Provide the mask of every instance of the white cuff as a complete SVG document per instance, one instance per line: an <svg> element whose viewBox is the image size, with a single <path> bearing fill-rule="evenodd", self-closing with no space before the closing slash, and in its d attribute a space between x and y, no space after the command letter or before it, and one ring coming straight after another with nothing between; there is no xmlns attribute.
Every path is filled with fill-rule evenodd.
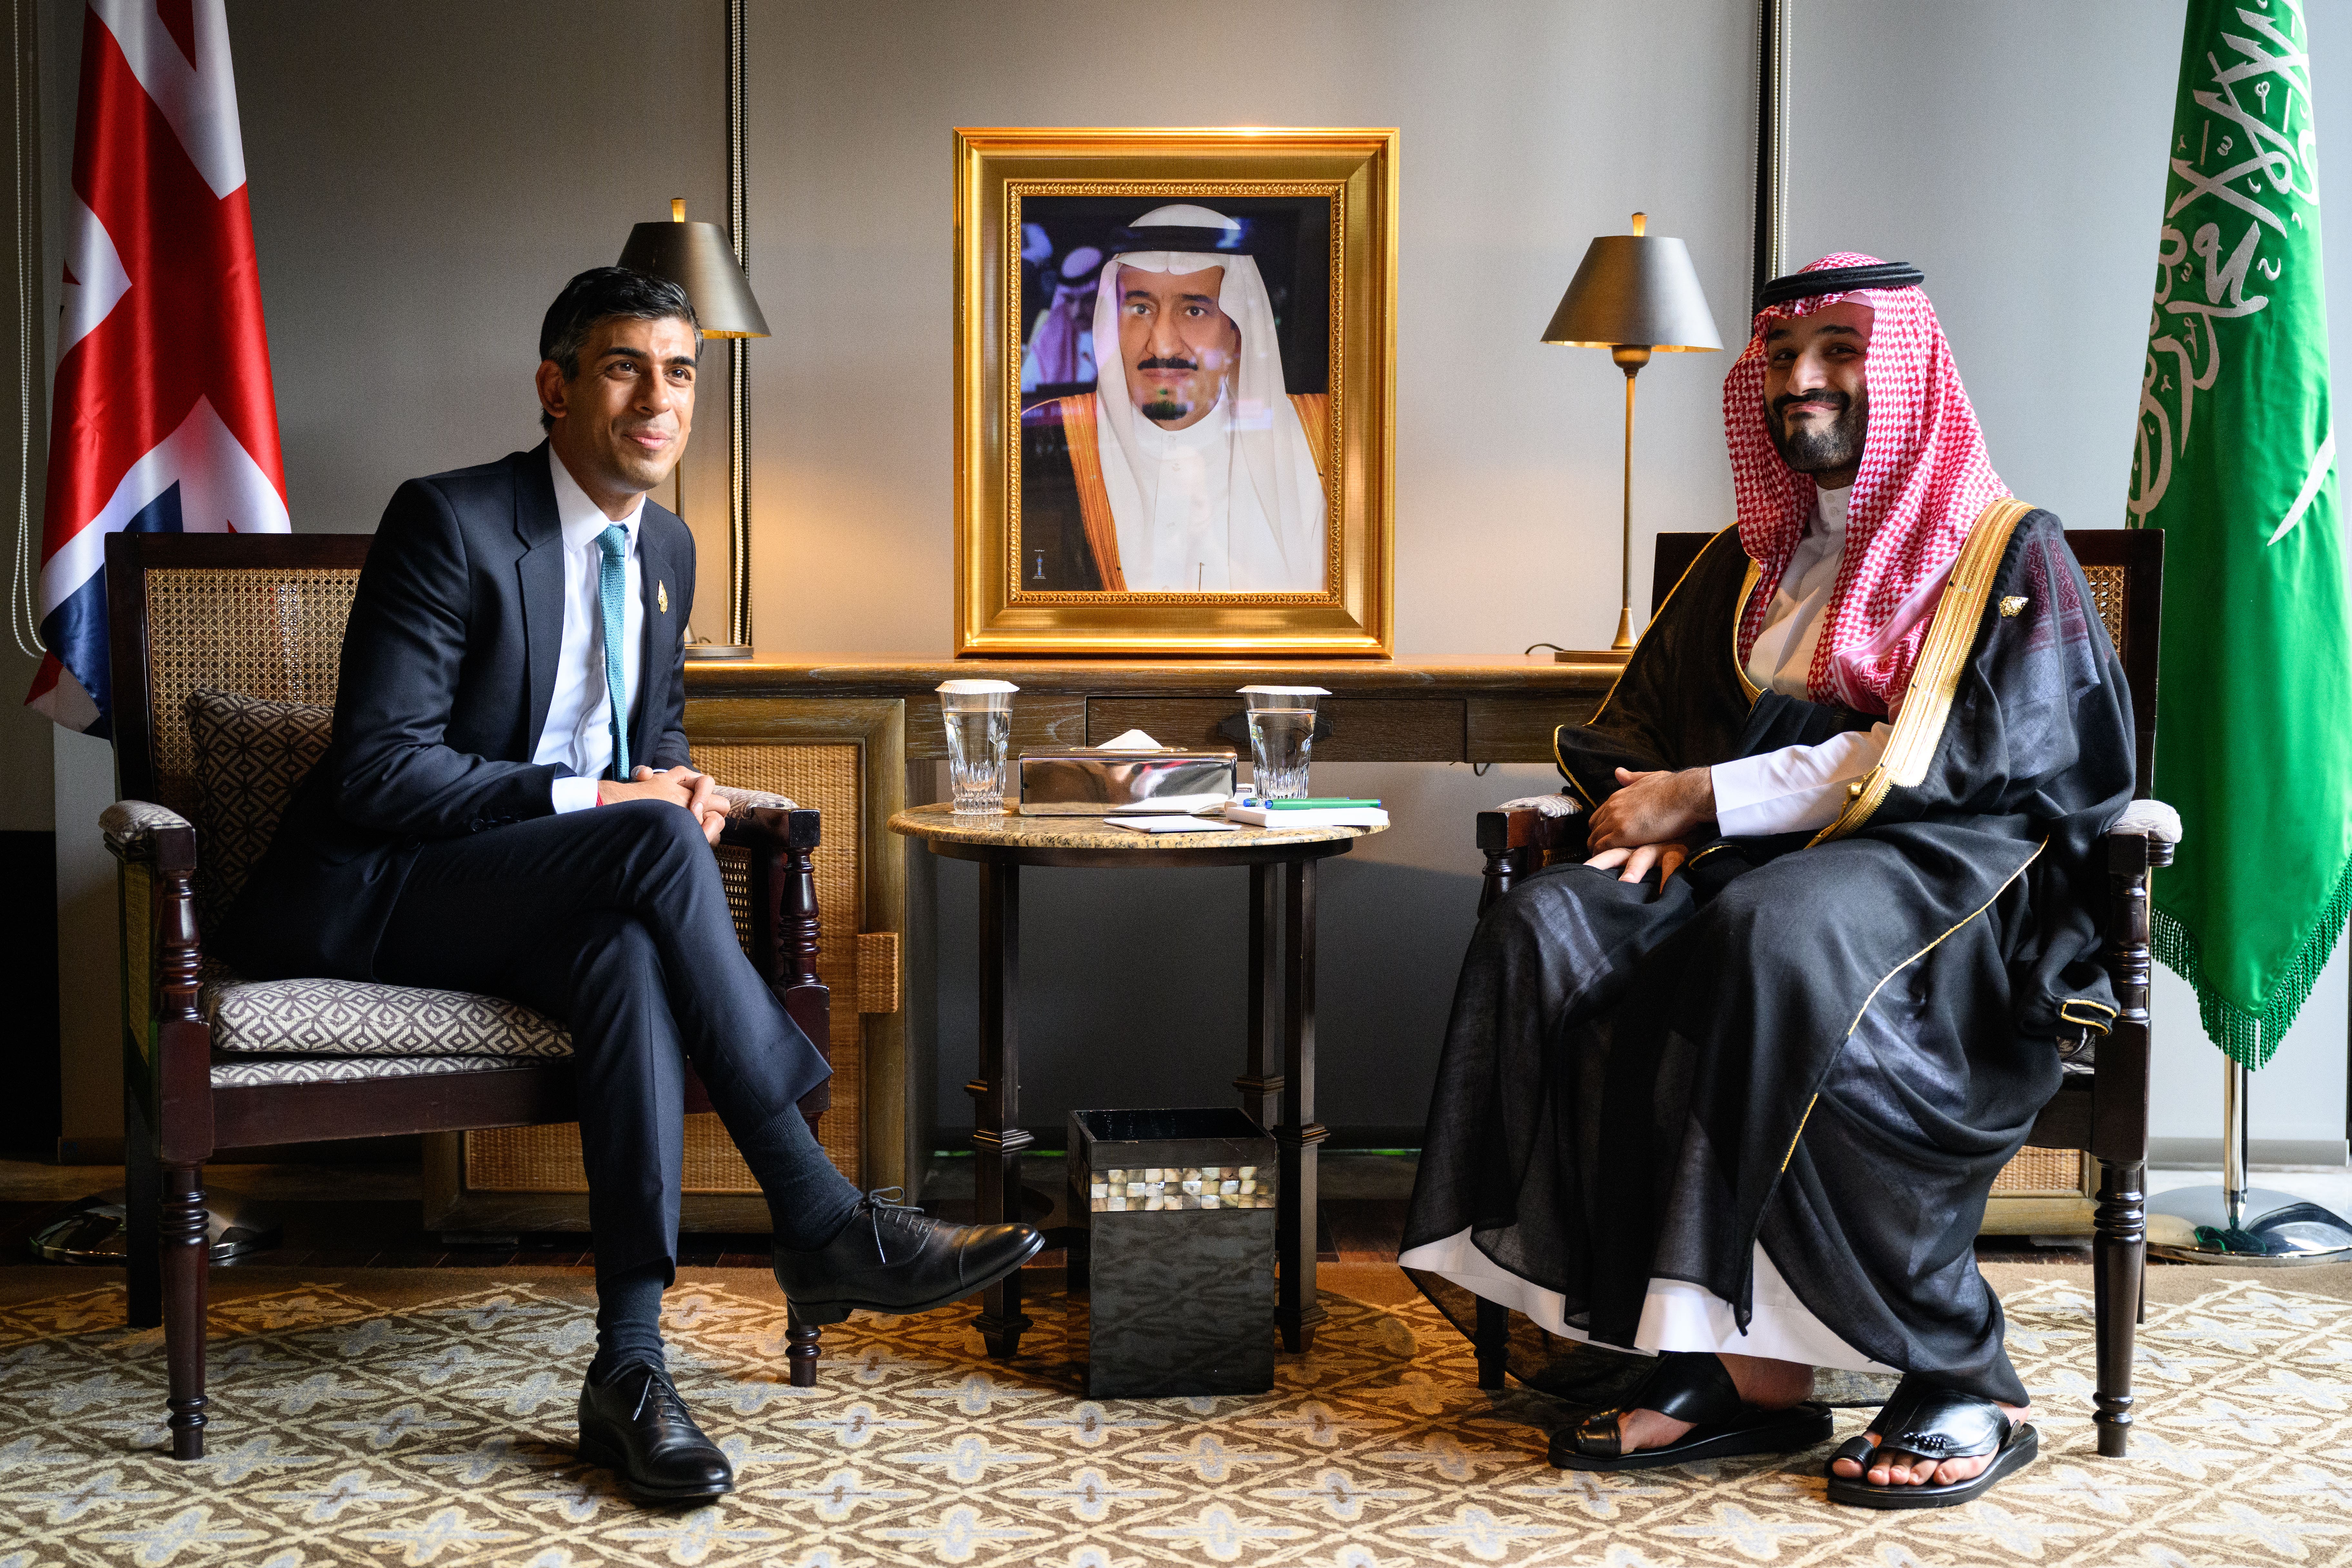
<svg viewBox="0 0 2352 1568"><path fill-rule="evenodd" d="M553 812L559 815L593 807L598 804L598 779L575 775L555 777L551 784L551 801Z"/></svg>
<svg viewBox="0 0 2352 1568"><path fill-rule="evenodd" d="M1847 784L1865 774L1879 762L1892 730L1882 722L1867 731L1849 731L1817 745L1790 747L1714 765L1710 770L1719 831L1726 837L1758 837L1820 828L1837 819L1848 798Z"/></svg>

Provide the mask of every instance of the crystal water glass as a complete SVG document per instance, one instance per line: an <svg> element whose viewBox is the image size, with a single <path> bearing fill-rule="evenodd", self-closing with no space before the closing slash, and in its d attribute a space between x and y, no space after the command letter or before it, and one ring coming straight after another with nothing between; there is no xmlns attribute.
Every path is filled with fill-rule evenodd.
<svg viewBox="0 0 2352 1568"><path fill-rule="evenodd" d="M1330 694L1324 688L1254 685L1240 689L1247 702L1247 721L1253 754L1254 791L1261 799L1306 798L1318 698Z"/></svg>
<svg viewBox="0 0 2352 1568"><path fill-rule="evenodd" d="M999 816L1003 811L1003 777L1009 747L1011 703L1018 687L1002 680L955 679L937 687L946 731L954 815Z"/></svg>

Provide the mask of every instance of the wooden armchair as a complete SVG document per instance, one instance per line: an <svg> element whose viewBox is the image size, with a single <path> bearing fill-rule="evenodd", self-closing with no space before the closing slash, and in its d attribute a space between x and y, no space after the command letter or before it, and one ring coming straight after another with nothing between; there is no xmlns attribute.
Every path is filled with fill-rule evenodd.
<svg viewBox="0 0 2352 1568"><path fill-rule="evenodd" d="M2149 872L2172 862L2178 817L2152 799L2163 534L2154 530L2074 530L2065 535L2091 584L2099 613L2125 669L2135 717L2136 801L2106 837L2105 856L2112 889L2105 957L2122 1010L2105 1037L2062 1043L2069 1060L2060 1091L2041 1113L2027 1141L2030 1147L2087 1152L2098 1160L2100 1177L2093 1232L2096 1343L2095 1424L2100 1454L2125 1456L2133 1418L2132 1362L2146 1260L2144 1176L2148 1138L2150 951L2147 888ZM1478 813L1475 841L1486 858L1480 914L1520 879L1583 847L1582 816L1550 817L1523 807ZM1481 1387L1502 1387L1509 1325L1507 1308L1480 1300L1475 1339ZM1654 573L1653 607L1661 602L1713 535L1669 532L1658 536Z"/></svg>
<svg viewBox="0 0 2352 1568"><path fill-rule="evenodd" d="M322 745L348 613L372 535L225 536L119 532L106 542L118 776L124 796L102 816L105 844L118 860L125 980L123 1042L130 1323L165 1328L172 1457L192 1460L204 1455L208 1250L202 1167L220 1150L264 1144L567 1122L577 1117L570 1038L556 1021L502 999L327 980L247 984L204 953L202 926L233 901L312 754L290 755L280 736L239 752L240 775L205 786L191 718L239 698L280 705L275 717L307 721ZM820 840L819 816L776 795L729 790L732 812L718 854L740 863L738 934L789 1013L822 1050L829 1038L830 994L815 974L817 907L811 858ZM814 1383L817 1331L794 1330L788 1354L795 1384ZM801 1104L813 1127L827 1103L823 1085ZM689 1068L688 1110L710 1109Z"/></svg>

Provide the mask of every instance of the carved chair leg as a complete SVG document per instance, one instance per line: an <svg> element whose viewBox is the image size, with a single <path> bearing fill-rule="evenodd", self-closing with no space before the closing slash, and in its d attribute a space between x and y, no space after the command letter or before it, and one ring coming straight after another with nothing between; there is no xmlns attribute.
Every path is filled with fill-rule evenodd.
<svg viewBox="0 0 2352 1568"><path fill-rule="evenodd" d="M790 1385L795 1387L814 1387L817 1381L817 1363L821 1354L821 1328L793 1323L788 1327L787 1338L788 1343L787 1356Z"/></svg>
<svg viewBox="0 0 2352 1568"><path fill-rule="evenodd" d="M1498 1303L1481 1298L1477 1301L1474 1344L1478 1370L1478 1386L1483 1389L1499 1389L1504 1387L1509 1333L1509 1309Z"/></svg>
<svg viewBox="0 0 2352 1568"><path fill-rule="evenodd" d="M2140 1320L2146 1256L2144 1166L2102 1160L2100 1186L2094 1220L2095 1326L2096 1347L2095 1421L2097 1449L2102 1458L2125 1458L2133 1420L2133 1361L2137 1325Z"/></svg>
<svg viewBox="0 0 2352 1568"><path fill-rule="evenodd" d="M161 1172L156 1143L134 1085L125 1089L125 1248L128 1325L134 1329L152 1329L163 1321L159 1226L161 1190Z"/></svg>
<svg viewBox="0 0 2352 1568"><path fill-rule="evenodd" d="M210 1256L201 1164L164 1166L160 1215L162 1293L169 1383L168 1408L172 1458L189 1461L203 1458L205 1417L205 1331Z"/></svg>

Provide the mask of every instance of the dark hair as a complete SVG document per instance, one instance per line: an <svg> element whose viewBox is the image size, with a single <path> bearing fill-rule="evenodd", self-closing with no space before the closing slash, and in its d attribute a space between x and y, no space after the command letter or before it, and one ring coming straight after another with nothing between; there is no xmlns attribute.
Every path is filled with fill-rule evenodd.
<svg viewBox="0 0 2352 1568"><path fill-rule="evenodd" d="M554 361L567 384L578 377L579 357L595 326L615 318L652 321L677 318L696 331L698 359L700 343L698 323L687 293L678 283L621 267L601 267L579 273L565 285L544 316L539 344L541 361ZM542 410L540 419L543 429L551 429L553 419Z"/></svg>

